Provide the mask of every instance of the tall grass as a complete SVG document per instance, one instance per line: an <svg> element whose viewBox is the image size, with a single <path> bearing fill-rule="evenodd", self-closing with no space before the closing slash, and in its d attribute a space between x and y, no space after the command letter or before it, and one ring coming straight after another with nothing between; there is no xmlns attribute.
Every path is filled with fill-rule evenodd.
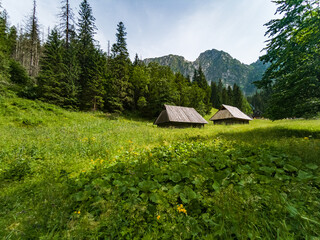
<svg viewBox="0 0 320 240"><path fill-rule="evenodd" d="M87 230L97 231L100 222L95 222L89 212L85 216L73 213L81 206L73 206L74 202L69 199L70 190L74 184L81 183L83 176L100 178L101 174L105 174L104 170L98 170L116 162L136 162L142 154L162 146L169 149L176 143L203 143L209 148L214 148L217 140L226 148L243 148L241 153L249 157L248 152L272 151L276 157L282 154L299 158L304 165L319 166L320 162L320 120L285 120L272 122L268 120L254 120L248 125L219 126L209 123L202 129L169 129L157 128L151 121L130 119L125 117L101 113L91 113L69 112L52 105L36 101L30 101L17 98L0 98L0 234L0 238L9 239L26 239L35 238L50 239L54 237L61 238L85 239L88 232L78 233L74 230L87 223L91 224ZM230 201L231 206L223 205L231 212L237 211L235 202ZM289 222L284 221L282 228L292 228ZM226 194L238 194L227 188L223 190ZM309 184L319 184L319 177L315 180ZM221 201L228 201L225 195L221 195ZM264 227L268 228L268 220L264 219ZM266 218L271 215L266 209L264 213ZM314 214L310 221L319 221ZM294 212L296 208L288 209L286 213ZM311 210L319 212L320 208ZM314 202L310 206L317 206ZM235 237L221 234L221 236ZM192 151L187 147L186 151Z"/></svg>

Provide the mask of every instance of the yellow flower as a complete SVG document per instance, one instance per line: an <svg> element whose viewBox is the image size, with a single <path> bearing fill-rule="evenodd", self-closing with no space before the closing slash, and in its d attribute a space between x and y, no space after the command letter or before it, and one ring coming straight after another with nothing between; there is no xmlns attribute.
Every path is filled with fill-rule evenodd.
<svg viewBox="0 0 320 240"><path fill-rule="evenodd" d="M181 205L177 205L177 208L179 213L182 212L186 214L187 214L187 210L183 207L183 204L179 204Z"/></svg>
<svg viewBox="0 0 320 240"><path fill-rule="evenodd" d="M80 211L76 212L79 214L80 214Z"/></svg>
<svg viewBox="0 0 320 240"><path fill-rule="evenodd" d="M306 140L310 139L308 137L304 137L305 141Z"/></svg>
<svg viewBox="0 0 320 240"><path fill-rule="evenodd" d="M131 144L133 143L131 140L127 141Z"/></svg>
<svg viewBox="0 0 320 240"><path fill-rule="evenodd" d="M158 221L160 219L160 215L158 215L157 218Z"/></svg>

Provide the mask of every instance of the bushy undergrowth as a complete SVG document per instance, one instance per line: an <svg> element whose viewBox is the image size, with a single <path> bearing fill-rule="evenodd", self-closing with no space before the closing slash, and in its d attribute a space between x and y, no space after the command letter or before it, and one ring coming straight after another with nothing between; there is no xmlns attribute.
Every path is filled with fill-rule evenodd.
<svg viewBox="0 0 320 240"><path fill-rule="evenodd" d="M151 122L130 119L119 116L111 116L101 113L84 113L68 112L52 105L15 98L0 98L0 238L9 239L317 239L320 235L320 182L319 178L320 152L320 135L319 120L308 121L302 120L271 121L255 120L248 125L222 126L207 125L204 129L160 129L153 126Z"/></svg>
<svg viewBox="0 0 320 240"><path fill-rule="evenodd" d="M183 143L159 147L149 150L127 152L116 160L105 163L98 160L96 169L90 173L83 173L76 179L66 179L69 184L73 209L69 210L73 222L65 229L84 238L88 237L106 239L246 239L271 239L310 238L320 235L320 177L317 164L311 163L305 165L299 157L286 155L274 149L253 148L231 142L217 140L206 144L197 142ZM76 223L76 228L71 228Z"/></svg>

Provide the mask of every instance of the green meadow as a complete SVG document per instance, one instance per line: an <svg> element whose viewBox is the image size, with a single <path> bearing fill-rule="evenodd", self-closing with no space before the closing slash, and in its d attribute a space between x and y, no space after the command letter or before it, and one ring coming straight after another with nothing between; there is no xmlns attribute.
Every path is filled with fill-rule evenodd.
<svg viewBox="0 0 320 240"><path fill-rule="evenodd" d="M215 126L211 122L201 129L165 129L154 126L152 120L139 119L133 116L121 116L99 112L89 113L67 111L53 105L13 97L0 99L0 239L320 239L320 120L252 120L249 125Z"/></svg>

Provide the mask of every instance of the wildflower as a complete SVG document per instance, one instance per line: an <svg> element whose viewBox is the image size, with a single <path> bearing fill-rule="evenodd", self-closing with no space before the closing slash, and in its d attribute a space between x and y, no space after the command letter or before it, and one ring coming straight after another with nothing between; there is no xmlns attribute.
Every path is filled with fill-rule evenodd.
<svg viewBox="0 0 320 240"><path fill-rule="evenodd" d="M160 219L160 215L158 215L157 218L158 221Z"/></svg>
<svg viewBox="0 0 320 240"><path fill-rule="evenodd" d="M79 214L80 214L80 211L76 212Z"/></svg>
<svg viewBox="0 0 320 240"><path fill-rule="evenodd" d="M131 144L134 142L130 140L128 142Z"/></svg>
<svg viewBox="0 0 320 240"><path fill-rule="evenodd" d="M304 137L305 141L306 140L310 139L308 137Z"/></svg>
<svg viewBox="0 0 320 240"><path fill-rule="evenodd" d="M177 208L179 213L182 212L186 214L187 214L187 210L183 207L183 204L179 204L181 205L177 205Z"/></svg>

